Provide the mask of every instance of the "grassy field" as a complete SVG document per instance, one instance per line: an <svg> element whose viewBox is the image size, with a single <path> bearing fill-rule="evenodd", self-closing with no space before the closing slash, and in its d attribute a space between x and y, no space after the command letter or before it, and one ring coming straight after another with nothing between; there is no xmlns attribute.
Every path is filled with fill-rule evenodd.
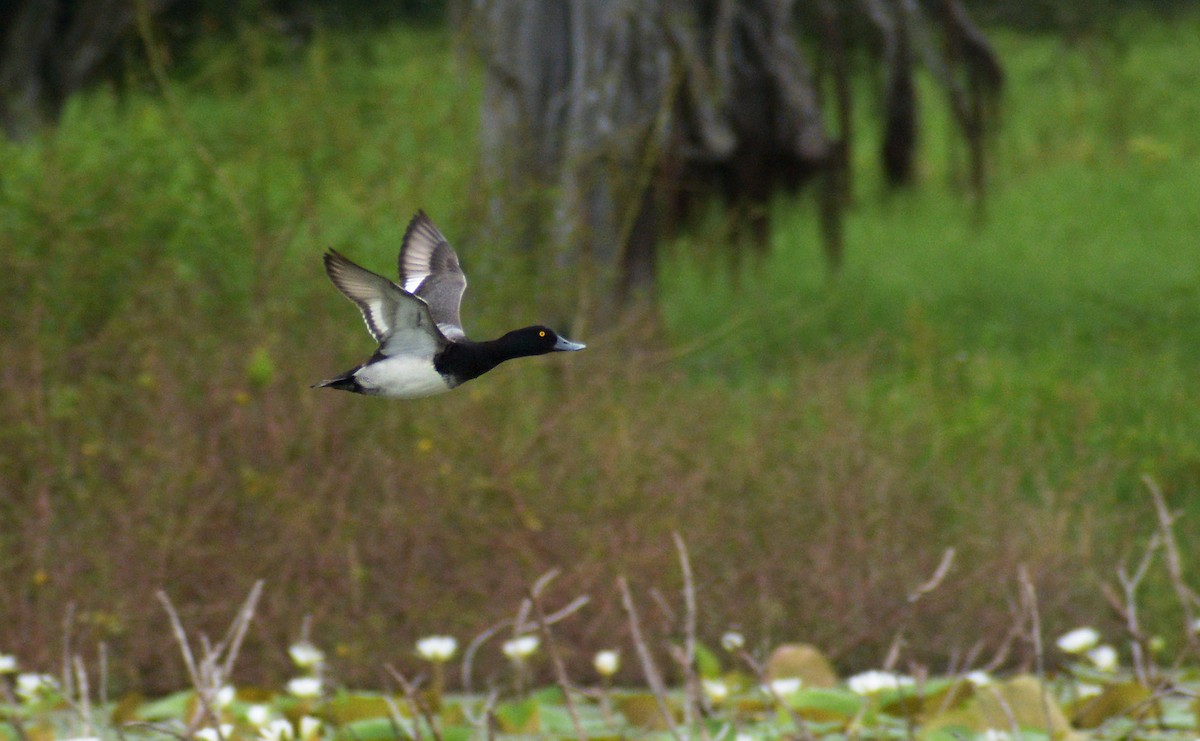
<svg viewBox="0 0 1200 741"><path fill-rule="evenodd" d="M759 646L800 639L820 645L843 671L879 665L908 594L954 546L956 566L907 627L906 661L941 663L981 641L991 647L1012 623L1018 564L1028 569L1048 632L1087 622L1116 629L1099 591L1120 559L1135 556L1156 527L1141 476L1150 475L1185 516L1175 525L1192 572L1200 526L1200 421L1194 381L1200 362L1200 96L1190 83L1200 62L1200 17L1166 23L1142 19L1071 47L1051 38L996 34L1011 79L982 221L955 184L956 149L937 90L926 88L920 189L886 194L873 171L871 142L862 142L845 271L831 279L821 261L811 197L776 202L771 254L729 279L717 215L671 245L658 298L661 322L625 320L587 336L588 352L507 366L450 396L401 404L308 390L308 384L361 360L372 348L354 309L327 284L318 256L328 245L381 272L390 266L409 215L424 206L458 247L473 279L463 315L479 337L543 318L529 279L472 228L487 196L474 186L479 74L438 30L382 29L367 35L320 35L301 52L263 30L205 49L160 96L152 79L131 79L128 95L97 89L72 101L62 126L25 145L0 144L0 574L0 649L49 670L60 653L70 604L74 646L108 645L113 687L161 692L186 683L154 591L165 588L189 623L216 633L256 578L268 583L238 669L245 681L278 682L306 615L344 682L374 684L382 661L411 661L410 639L433 632L469 637L515 610L528 585L551 566L565 569L547 598L559 604L587 592L592 604L558 628L568 667L585 666L593 650L630 639L612 580L625 573L648 607L651 588L672 596L681 585L670 533L679 531L693 552L705 641L738 624ZM1176 649L1183 643L1177 607L1162 570L1152 572L1142 596L1146 620ZM654 629L675 635L679 626L659 611Z"/></svg>

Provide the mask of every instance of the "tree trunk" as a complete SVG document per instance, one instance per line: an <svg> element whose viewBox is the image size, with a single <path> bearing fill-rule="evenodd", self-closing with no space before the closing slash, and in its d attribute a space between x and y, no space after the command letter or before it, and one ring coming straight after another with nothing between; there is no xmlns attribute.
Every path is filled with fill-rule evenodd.
<svg viewBox="0 0 1200 741"><path fill-rule="evenodd" d="M612 302L653 288L659 232L680 226L694 207L713 195L724 199L733 214L731 249L764 248L769 234L768 204L776 191L795 191L821 174L821 226L831 267L840 264L842 249L841 213L849 199L851 128L850 56L854 48L883 51L880 62L885 70L883 163L890 182L912 183L918 124L913 74L919 59L950 92L951 104L969 142L982 141L983 91L999 89L999 64L956 0L934 0L952 54L936 49L930 39L931 23L916 0L861 0L856 4L817 0L492 0L479 6L471 20L486 68L482 139L490 232L512 234L530 250L545 244L534 264L551 267L556 285L571 277L576 307L609 317ZM819 72L832 77L836 134L827 126L814 75L803 52L806 37L826 53ZM968 69L965 86L955 72Z"/></svg>
<svg viewBox="0 0 1200 741"><path fill-rule="evenodd" d="M0 38L0 125L5 135L14 140L26 139L44 126L56 123L69 96L80 89L105 62L132 28L139 12L157 14L172 0L78 0L72 3L61 0L10 0L0 6L0 28L5 30Z"/></svg>

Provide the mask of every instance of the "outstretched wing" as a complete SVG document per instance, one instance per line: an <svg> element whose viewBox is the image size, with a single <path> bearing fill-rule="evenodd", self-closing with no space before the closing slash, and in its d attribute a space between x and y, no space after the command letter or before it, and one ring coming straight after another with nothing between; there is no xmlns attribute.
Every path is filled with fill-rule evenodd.
<svg viewBox="0 0 1200 741"><path fill-rule="evenodd" d="M379 351L385 355L410 354L430 357L446 344L446 339L438 329L430 313L430 308L424 300L404 290L388 279L359 266L335 251L331 249L324 257L326 271L334 285L359 308L369 331L380 345Z"/></svg>
<svg viewBox="0 0 1200 741"><path fill-rule="evenodd" d="M418 211L408 225L399 254L399 274L404 289L428 302L431 315L444 335L452 339L465 337L460 318L460 304L467 282L456 254L445 238L423 211Z"/></svg>

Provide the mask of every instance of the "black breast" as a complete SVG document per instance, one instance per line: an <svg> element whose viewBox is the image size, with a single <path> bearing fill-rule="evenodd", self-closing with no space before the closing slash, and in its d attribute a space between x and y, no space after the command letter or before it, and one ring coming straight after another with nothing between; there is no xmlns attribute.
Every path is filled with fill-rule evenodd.
<svg viewBox="0 0 1200 741"><path fill-rule="evenodd" d="M479 343L465 340L450 343L445 349L434 357L434 368L446 378L452 388L481 375L489 371L508 358L488 343Z"/></svg>

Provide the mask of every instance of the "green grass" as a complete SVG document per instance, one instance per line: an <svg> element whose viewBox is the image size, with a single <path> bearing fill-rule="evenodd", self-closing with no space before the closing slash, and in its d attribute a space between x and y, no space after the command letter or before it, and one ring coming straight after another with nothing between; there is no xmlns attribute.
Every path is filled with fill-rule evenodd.
<svg viewBox="0 0 1200 741"><path fill-rule="evenodd" d="M328 245L379 271L389 269L409 215L424 206L459 248L473 280L464 311L471 333L485 336L541 318L556 297L526 292L531 284L475 225L489 195L475 186L480 74L440 31L397 29L320 36L302 52L261 30L199 53L166 95L98 89L73 99L61 126L22 146L0 146L0 490L0 605L0 641L35 666L56 662L66 604L77 605L81 645L103 639L113 649L117 685L161 690L182 686L179 668L161 661L171 642L152 594L165 587L187 615L202 623L228 611L258 576L270 583L242 670L255 682L278 677L287 667L279 652L309 613L348 681L373 681L381 661L404 657L395 636L477 631L511 612L529 582L551 566L564 567L559 598L589 592L594 602L563 634L571 665L625 635L612 579L625 572L639 588L678 588L670 533L685 535L702 585L701 631L711 638L735 622L767 643L800 638L820 644L845 668L876 665L893 635L887 621L950 545L959 549L958 567L910 628L913 659L933 662L1006 630L1019 562L1038 586L1048 630L1101 619L1099 584L1154 528L1140 476L1149 473L1187 515L1177 526L1185 545L1200 535L1200 415L1193 396L1200 351L1200 135L1194 127L1200 96L1188 82L1200 62L1200 17L1165 25L1142 18L1072 49L1055 39L996 34L1011 79L982 221L955 185L956 146L937 90L924 87L920 189L887 195L872 168L873 143L860 143L844 271L830 278L821 259L811 196L775 202L771 253L730 280L718 214L670 245L658 301L661 322L630 322L586 336L587 353L506 366L449 396L401 404L309 391L308 384L357 362L372 349L355 312L324 280L318 255ZM1178 617L1163 579L1147 585L1147 619L1178 643Z"/></svg>

